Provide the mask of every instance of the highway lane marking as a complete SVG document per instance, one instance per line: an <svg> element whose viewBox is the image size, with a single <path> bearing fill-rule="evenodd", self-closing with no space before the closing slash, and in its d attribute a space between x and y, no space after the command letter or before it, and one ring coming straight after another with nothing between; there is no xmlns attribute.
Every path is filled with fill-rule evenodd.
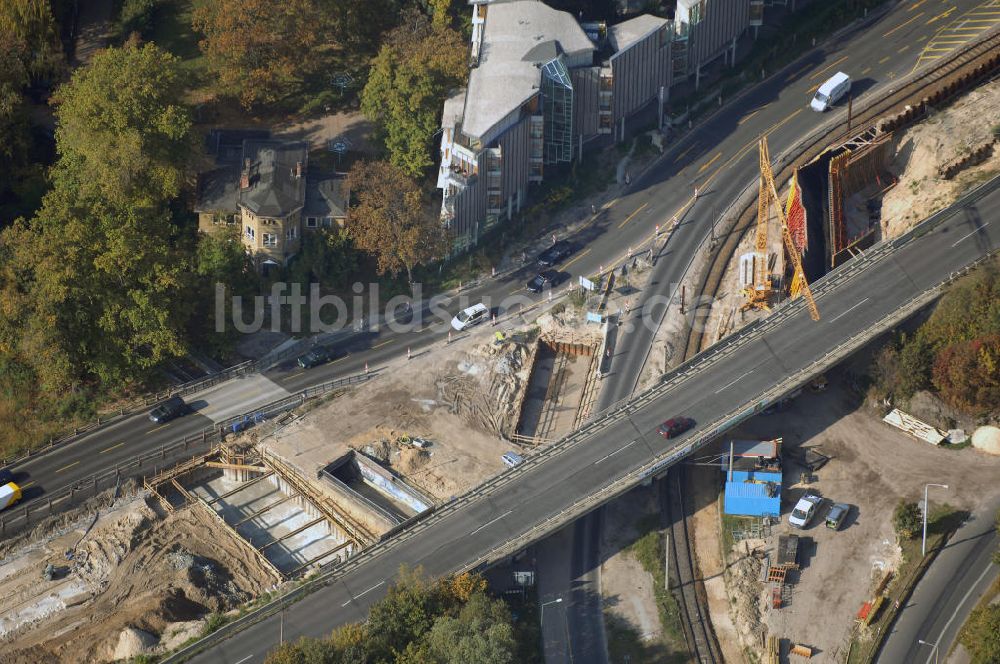
<svg viewBox="0 0 1000 664"><path fill-rule="evenodd" d="M79 464L81 462L78 460L63 467L53 472L57 473L60 473Z"/></svg>
<svg viewBox="0 0 1000 664"><path fill-rule="evenodd" d="M819 88L821 84L816 84L807 90L807 94L810 94L814 92Z"/></svg>
<svg viewBox="0 0 1000 664"><path fill-rule="evenodd" d="M884 57L878 61L878 64L883 64L891 59L891 56L887 56L885 57Z"/></svg>
<svg viewBox="0 0 1000 664"><path fill-rule="evenodd" d="M865 68L867 69L862 70L861 75L865 75L869 73L870 72L872 68L870 67Z"/></svg>
<svg viewBox="0 0 1000 664"><path fill-rule="evenodd" d="M735 379L728 383L714 393L718 394L727 389L745 377L753 373L753 368Z"/></svg>
<svg viewBox="0 0 1000 664"><path fill-rule="evenodd" d="M952 7L947 10L937 15L926 22L926 25L930 25L935 22L943 18L947 18L949 15L955 11L956 7Z"/></svg>
<svg viewBox="0 0 1000 664"><path fill-rule="evenodd" d="M829 70L835 67L841 63L847 60L849 56L843 56L843 57L835 61L826 67L816 72L811 76L809 80L814 80L822 75Z"/></svg>
<svg viewBox="0 0 1000 664"><path fill-rule="evenodd" d="M908 50L910 47L910 45L905 45L896 52L899 54L901 54Z"/></svg>
<svg viewBox="0 0 1000 664"><path fill-rule="evenodd" d="M960 238L952 244L952 248L956 247L960 243L966 239L977 233L978 233L992 222L986 222L986 223L978 227L972 231Z"/></svg>
<svg viewBox="0 0 1000 664"><path fill-rule="evenodd" d="M286 376L279 379L279 380L283 382L287 380L289 380L298 376L304 373L306 371L304 370L291 374Z"/></svg>
<svg viewBox="0 0 1000 664"><path fill-rule="evenodd" d="M618 227L619 229L623 227L642 210L648 206L648 202L642 205L626 217L621 223Z"/></svg>
<svg viewBox="0 0 1000 664"><path fill-rule="evenodd" d="M502 519L512 513L512 510L509 510L503 514L480 526L471 532L470 535L474 535L485 528Z"/></svg>
<svg viewBox="0 0 1000 664"><path fill-rule="evenodd" d="M395 339L389 339L373 346L372 345L372 350L379 348L388 344L392 343Z"/></svg>
<svg viewBox="0 0 1000 664"><path fill-rule="evenodd" d="M790 74L786 79L788 81L792 80L796 78L807 71L812 68L813 64L808 64L800 69Z"/></svg>
<svg viewBox="0 0 1000 664"><path fill-rule="evenodd" d="M238 661L234 663L237 664L243 664L243 663L248 661L248 660L252 659L253 655L250 655Z"/></svg>
<svg viewBox="0 0 1000 664"><path fill-rule="evenodd" d="M709 168L715 161L722 157L722 152L718 152L712 159L701 166L698 170L697 174L699 175Z"/></svg>
<svg viewBox="0 0 1000 664"><path fill-rule="evenodd" d="M123 446L126 443L122 442L121 442L117 444L100 451L101 454L105 453Z"/></svg>
<svg viewBox="0 0 1000 664"><path fill-rule="evenodd" d="M839 314L832 319L828 319L828 323L832 323L845 315L849 313L869 300L870 299L866 297L845 311Z"/></svg>
<svg viewBox="0 0 1000 664"><path fill-rule="evenodd" d="M160 430L170 425L168 424L164 424L148 431L147 430L147 434L151 434L152 433Z"/></svg>
<svg viewBox="0 0 1000 664"><path fill-rule="evenodd" d="M915 21L925 14L925 12L921 11L905 22L883 34L883 37L887 37L906 26Z"/></svg>
<svg viewBox="0 0 1000 664"><path fill-rule="evenodd" d="M908 8L908 11L912 11L916 9L925 2L927 1L925 0L919 0L916 2Z"/></svg>
<svg viewBox="0 0 1000 664"><path fill-rule="evenodd" d="M692 150L697 144L697 141L687 148L674 158L672 163L676 164L678 162Z"/></svg>
<svg viewBox="0 0 1000 664"><path fill-rule="evenodd" d="M635 439L620 448L599 459L592 464L596 465L613 456L621 452L637 442Z"/></svg>
<svg viewBox="0 0 1000 664"><path fill-rule="evenodd" d="M992 572L993 564L987 566L976 580L970 587L963 597L958 606L949 618L939 635L938 639L946 633L961 608L969 598L982 581L986 574ZM926 664L930 663L931 659L935 654L933 651L928 657Z"/></svg>
<svg viewBox="0 0 1000 664"><path fill-rule="evenodd" d="M342 604L342 607L346 607L348 605L352 602L368 593L373 591L385 584L385 581L382 581L366 590L353 597L346 602Z"/></svg>
<svg viewBox="0 0 1000 664"><path fill-rule="evenodd" d="M22 490L36 483L35 482L34 480L31 480L27 482L19 485Z"/></svg>
<svg viewBox="0 0 1000 664"><path fill-rule="evenodd" d="M569 261L560 266L564 270L577 261L581 258L587 255L592 249L588 248Z"/></svg>

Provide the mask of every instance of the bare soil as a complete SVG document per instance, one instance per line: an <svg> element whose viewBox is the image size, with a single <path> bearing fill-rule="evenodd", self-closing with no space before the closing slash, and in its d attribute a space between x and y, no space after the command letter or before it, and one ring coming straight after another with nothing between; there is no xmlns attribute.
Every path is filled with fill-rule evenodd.
<svg viewBox="0 0 1000 664"><path fill-rule="evenodd" d="M969 448L958 451L938 448L909 436L882 423L878 414L859 405L861 400L846 387L843 368L829 375L830 387L820 394L805 392L776 414L757 417L733 432L734 437L767 439L783 437L785 457L781 523L773 528L770 540L748 545L774 549L778 533L788 532L787 513L808 488L827 499L810 526L799 531L801 572L792 578L790 602L782 609L765 611L764 621L772 634L818 648L814 662L837 662L844 654L855 615L883 573L898 566L900 555L891 524L892 510L900 499L915 500L921 499L924 483L946 483L952 488L932 493L932 505L946 503L961 509L971 509L998 491L996 478L1000 472L1000 459ZM801 447L815 447L831 458L808 486L800 482L801 468L789 460L789 453ZM754 604L763 605L763 596L752 596L762 588L746 580L742 586L730 584L730 593L743 613ZM833 532L822 525L830 502L846 502L854 506L841 531ZM730 561L744 554L747 549L739 543L730 554ZM742 632L751 634L745 618L736 618Z"/></svg>
<svg viewBox="0 0 1000 664"><path fill-rule="evenodd" d="M89 521L82 526L38 541L8 555L0 566L0 630L5 663L42 662L80 663L103 662L142 652L129 650L130 645L141 647L143 638L153 644L161 637L175 640L177 630L188 629L210 612L226 611L260 593L273 579L245 558L236 542L223 534L197 510L183 510L161 518L140 496L99 516L88 531ZM43 569L51 563L57 572L51 581L43 580ZM72 560L67 559L66 551L73 550ZM124 656L119 640L128 652Z"/></svg>

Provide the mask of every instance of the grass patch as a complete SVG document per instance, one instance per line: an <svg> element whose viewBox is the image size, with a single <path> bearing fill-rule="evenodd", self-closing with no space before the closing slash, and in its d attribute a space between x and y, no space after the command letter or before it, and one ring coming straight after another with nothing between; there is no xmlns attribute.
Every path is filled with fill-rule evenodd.
<svg viewBox="0 0 1000 664"><path fill-rule="evenodd" d="M645 515L637 525L641 536L629 547L629 551L652 577L654 585L654 595L661 624L665 637L664 644L667 650L655 661L660 662L687 662L688 654L684 639L681 614L679 605L673 594L665 589L664 550L665 541L658 527L658 515Z"/></svg>
<svg viewBox="0 0 1000 664"><path fill-rule="evenodd" d="M207 59L201 51L198 44L202 36L192 28L192 15L196 5L196 0L164 0L157 5L149 34L149 41L178 57L180 61L180 66L187 78L190 89L190 95L193 100L200 100L211 94L210 88L211 82Z"/></svg>

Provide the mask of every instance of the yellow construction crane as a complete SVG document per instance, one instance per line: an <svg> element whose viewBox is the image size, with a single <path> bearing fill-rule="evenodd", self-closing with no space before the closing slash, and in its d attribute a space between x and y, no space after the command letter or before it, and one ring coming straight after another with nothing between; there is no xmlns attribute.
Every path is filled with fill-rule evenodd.
<svg viewBox="0 0 1000 664"><path fill-rule="evenodd" d="M767 257L767 226L771 201L775 202L780 222L783 241L788 255L793 265L793 276L790 290L792 297L804 295L812 320L820 320L820 315L806 278L799 253L793 241L788 227L786 214L778 196L770 164L769 151L766 137L762 137L759 143L760 167L760 187L754 261L754 285L746 288L747 302L742 309L756 308L769 309L768 301L773 292L770 281Z"/></svg>

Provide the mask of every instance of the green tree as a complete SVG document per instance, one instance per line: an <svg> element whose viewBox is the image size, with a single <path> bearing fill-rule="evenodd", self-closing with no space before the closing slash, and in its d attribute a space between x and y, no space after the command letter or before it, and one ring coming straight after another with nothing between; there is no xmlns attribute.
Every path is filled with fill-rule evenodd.
<svg viewBox="0 0 1000 664"><path fill-rule="evenodd" d="M397 275L402 269L406 271L409 283L413 281L413 267L441 256L446 247L446 235L440 220L427 213L422 192L416 183L399 168L386 161L359 161L351 169L346 180L354 200L351 210L351 221L348 227L351 238L356 246L374 257L380 274Z"/></svg>
<svg viewBox="0 0 1000 664"><path fill-rule="evenodd" d="M915 533L921 528L922 516L919 506L916 502L910 502L901 500L897 505L893 514L893 525L896 532L899 537L904 540L912 538Z"/></svg>
<svg viewBox="0 0 1000 664"><path fill-rule="evenodd" d="M0 4L0 35L4 35L4 40L12 39L30 45L31 49L22 52L22 61L27 71L34 80L51 79L60 73L65 65L60 42L58 26L53 16L49 0L3 0Z"/></svg>
<svg viewBox="0 0 1000 664"><path fill-rule="evenodd" d="M401 4L400 0L318 0L321 14L325 18L330 31L339 43L355 51L371 53L378 44L383 33L392 27L399 16Z"/></svg>
<svg viewBox="0 0 1000 664"><path fill-rule="evenodd" d="M306 284L316 282L334 288L345 287L351 275L356 274L358 269L357 254L348 231L341 229L321 229L312 233L290 266L288 277L290 281Z"/></svg>
<svg viewBox="0 0 1000 664"><path fill-rule="evenodd" d="M389 153L390 161L410 176L418 177L433 163L431 137L437 131L443 98L454 88L463 84L467 77L466 42L458 32L446 26L434 27L427 17L414 8L404 11L401 25L391 31L373 61L368 80L361 94L361 111L375 123Z"/></svg>
<svg viewBox="0 0 1000 664"><path fill-rule="evenodd" d="M218 76L222 92L236 95L246 109L279 100L299 83L312 64L310 52L319 41L320 16L313 0L287 0L279 3L268 0L208 0L195 8L192 26L206 36L199 44Z"/></svg>
<svg viewBox="0 0 1000 664"><path fill-rule="evenodd" d="M513 662L517 645L514 636L513 625L509 611L502 601L491 599L480 591L470 596L456 617L439 617L435 622L428 637L429 650L435 661L445 664L509 664Z"/></svg>
<svg viewBox="0 0 1000 664"><path fill-rule="evenodd" d="M997 664L1000 660L1000 604L986 604L973 610L964 626L960 635L960 641L965 647L972 659L972 664Z"/></svg>
<svg viewBox="0 0 1000 664"><path fill-rule="evenodd" d="M57 149L60 159L53 179L71 178L84 195L94 195L114 207L149 208L178 196L185 181L185 168L195 148L188 109L179 102L185 89L177 58L152 44L141 46L130 43L120 48L111 48L98 52L88 66L77 71L71 80L57 91L58 110Z"/></svg>

